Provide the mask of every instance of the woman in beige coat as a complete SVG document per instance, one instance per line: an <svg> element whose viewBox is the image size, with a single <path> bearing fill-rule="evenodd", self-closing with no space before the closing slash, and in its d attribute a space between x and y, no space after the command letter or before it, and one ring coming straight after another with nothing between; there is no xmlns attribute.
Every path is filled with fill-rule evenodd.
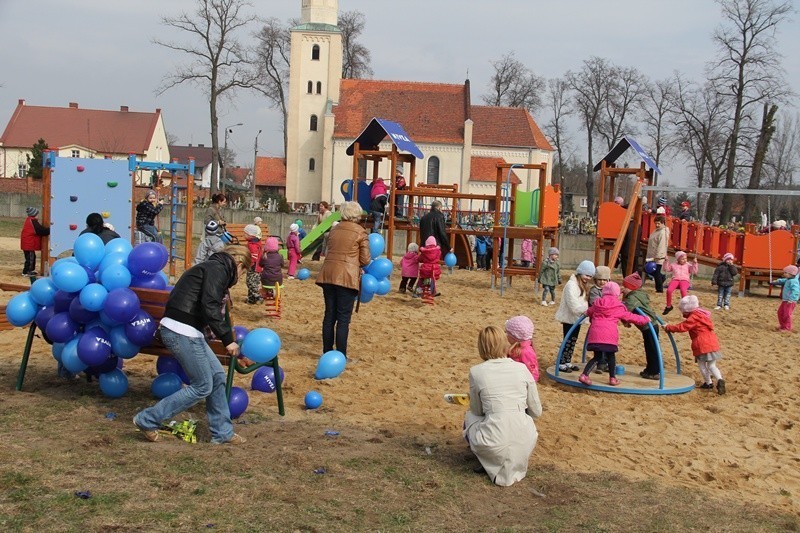
<svg viewBox="0 0 800 533"><path fill-rule="evenodd" d="M536 444L538 435L534 420L542 414L542 408L535 382L525 365L506 357L508 345L505 333L497 326L487 326L478 336L478 351L484 362L472 367L469 374L470 390L470 408L465 417L464 436L490 479L497 485L509 486L525 477L528 466L528 460Z"/></svg>

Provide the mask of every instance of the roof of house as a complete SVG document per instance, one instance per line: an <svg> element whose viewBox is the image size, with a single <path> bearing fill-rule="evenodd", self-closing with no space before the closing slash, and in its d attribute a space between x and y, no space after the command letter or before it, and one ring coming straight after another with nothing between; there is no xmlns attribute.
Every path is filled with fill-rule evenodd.
<svg viewBox="0 0 800 533"><path fill-rule="evenodd" d="M148 148L161 115L160 108L153 112L129 112L127 106L121 106L119 111L80 109L77 103L70 103L68 107L27 106L24 100L20 100L0 139L2 146L20 148L31 148L41 137L51 149L69 145L80 145L102 154L136 154L143 155Z"/></svg>
<svg viewBox="0 0 800 533"><path fill-rule="evenodd" d="M256 157L256 186L260 186L265 187L269 186L278 187L286 187L286 169L285 158L273 157Z"/></svg>
<svg viewBox="0 0 800 533"><path fill-rule="evenodd" d="M481 157L471 156L470 173L469 181L488 182L496 183L496 178L497 170L496 163L507 163L503 158ZM521 184L521 180L512 169L511 174L511 182L518 185ZM505 172L503 176L505 180Z"/></svg>
<svg viewBox="0 0 800 533"><path fill-rule="evenodd" d="M191 144L187 146L171 145L169 146L170 156L173 159L177 159L179 163L187 163L190 157L195 158L195 169L201 169L211 164L212 160L212 148L202 145L192 146Z"/></svg>
<svg viewBox="0 0 800 533"><path fill-rule="evenodd" d="M250 174L250 169L246 167L229 167L226 171L227 177L233 182L239 184L243 184L247 178Z"/></svg>
<svg viewBox="0 0 800 533"><path fill-rule="evenodd" d="M334 138L355 139L373 118L387 119L399 123L415 143L463 144L464 135L464 123L469 117L473 122L473 145L512 147L527 147L553 151L552 147L528 111L521 108L470 105L470 83L452 84L354 79L344 79L341 83L339 104L332 109L336 117Z"/></svg>

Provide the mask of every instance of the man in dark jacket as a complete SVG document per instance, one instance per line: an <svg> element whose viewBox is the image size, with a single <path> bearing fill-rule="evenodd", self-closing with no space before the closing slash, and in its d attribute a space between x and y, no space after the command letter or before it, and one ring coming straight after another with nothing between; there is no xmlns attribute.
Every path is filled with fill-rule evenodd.
<svg viewBox="0 0 800 533"><path fill-rule="evenodd" d="M440 201L436 200L432 202L430 211L421 218L419 226L420 230L420 240L423 244L429 236L433 236L441 249L443 255L449 252L450 248L449 244L449 240L447 236L444 216L441 211L442 205Z"/></svg>

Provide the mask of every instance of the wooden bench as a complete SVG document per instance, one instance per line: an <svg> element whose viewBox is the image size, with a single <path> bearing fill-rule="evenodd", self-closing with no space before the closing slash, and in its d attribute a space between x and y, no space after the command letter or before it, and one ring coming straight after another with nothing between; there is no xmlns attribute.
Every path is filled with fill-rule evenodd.
<svg viewBox="0 0 800 533"><path fill-rule="evenodd" d="M239 244L246 244L247 240L247 236L244 232L244 227L251 224L231 223L227 223L225 226L226 231L238 239ZM262 231L262 242L269 234L269 229L266 224L262 224L260 227Z"/></svg>

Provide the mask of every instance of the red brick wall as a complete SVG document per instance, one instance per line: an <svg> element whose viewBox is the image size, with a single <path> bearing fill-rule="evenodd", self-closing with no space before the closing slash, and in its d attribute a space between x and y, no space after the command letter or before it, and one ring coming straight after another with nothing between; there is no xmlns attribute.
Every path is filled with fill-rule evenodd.
<svg viewBox="0 0 800 533"><path fill-rule="evenodd" d="M36 194L41 195L42 191L42 181L28 177L29 178L0 178L0 191L7 193L15 193Z"/></svg>

